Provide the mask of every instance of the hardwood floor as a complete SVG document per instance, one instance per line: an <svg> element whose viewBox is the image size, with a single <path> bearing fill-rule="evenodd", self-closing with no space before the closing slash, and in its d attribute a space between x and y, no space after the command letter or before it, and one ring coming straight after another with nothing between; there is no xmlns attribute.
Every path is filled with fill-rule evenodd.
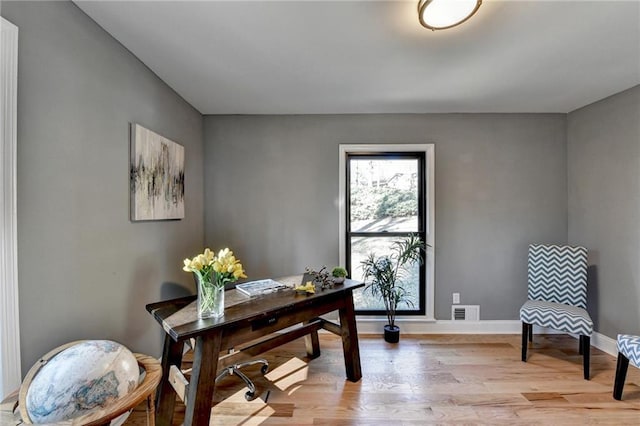
<svg viewBox="0 0 640 426"><path fill-rule="evenodd" d="M244 398L245 388L241 380L234 376L223 379L216 388L210 425L256 425L409 426L439 424L580 425L589 424L640 425L640 370L630 366L622 401L613 400L612 395L616 359L595 348L591 349L591 381L582 379L582 358L578 353L578 341L566 335L536 335L526 364L520 361L520 335L402 335L399 345L386 344L380 336L359 336L363 377L357 384L346 381L340 339L325 333L321 337L321 357L311 360L306 359L304 343L301 339L264 354L270 363L270 371L263 378L258 366L242 370L256 382L258 397L249 403ZM139 408L128 418L127 425L146 424L144 410ZM181 424L184 407L176 408L175 424Z"/></svg>

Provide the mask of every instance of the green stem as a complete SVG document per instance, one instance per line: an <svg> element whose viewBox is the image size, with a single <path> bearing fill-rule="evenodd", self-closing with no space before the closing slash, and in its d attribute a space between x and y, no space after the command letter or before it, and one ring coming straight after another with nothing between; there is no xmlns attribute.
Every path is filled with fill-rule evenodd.
<svg viewBox="0 0 640 426"><path fill-rule="evenodd" d="M200 273L196 273L198 278L199 304L200 311L211 311L215 305L221 295L219 290L222 288L224 292L224 285L220 285L219 283L208 280Z"/></svg>

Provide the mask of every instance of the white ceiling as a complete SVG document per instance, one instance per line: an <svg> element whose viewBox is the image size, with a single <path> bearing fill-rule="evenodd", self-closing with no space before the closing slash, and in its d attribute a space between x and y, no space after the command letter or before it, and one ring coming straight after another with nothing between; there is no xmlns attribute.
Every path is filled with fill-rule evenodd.
<svg viewBox="0 0 640 426"><path fill-rule="evenodd" d="M568 112L640 83L640 0L614 1L517 1L485 0L477 15L460 27L432 33L418 24L415 1L368 1L75 1L79 7L148 66L157 75L203 114L411 113L458 112Z"/></svg>

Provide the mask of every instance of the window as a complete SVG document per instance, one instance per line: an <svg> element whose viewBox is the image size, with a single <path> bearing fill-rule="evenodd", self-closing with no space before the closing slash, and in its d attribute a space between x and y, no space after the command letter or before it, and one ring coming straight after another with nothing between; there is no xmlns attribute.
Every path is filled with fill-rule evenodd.
<svg viewBox="0 0 640 426"><path fill-rule="evenodd" d="M370 253L383 254L392 242L411 233L416 233L433 248L433 145L340 145L340 151L340 235L341 240L340 249L341 263L345 265L351 277L357 280L362 280L361 261ZM405 288L410 294L412 305L401 305L398 309L398 315L425 315L428 319L433 319L433 250L429 248L425 262L421 266L416 264L412 268ZM359 290L354 293L354 301L357 314L380 315L384 313L384 308L380 300L372 297L370 293Z"/></svg>
<svg viewBox="0 0 640 426"><path fill-rule="evenodd" d="M362 280L361 262L371 253L379 255L389 252L391 242L415 232L425 241L424 224L424 153L408 153L381 153L371 154L347 153L346 242L346 266L353 278ZM404 288L408 293L410 304L398 307L398 314L424 314L424 265L413 264L409 271L409 276L405 278ZM384 309L382 301L359 289L354 295L355 306L359 313L381 313Z"/></svg>

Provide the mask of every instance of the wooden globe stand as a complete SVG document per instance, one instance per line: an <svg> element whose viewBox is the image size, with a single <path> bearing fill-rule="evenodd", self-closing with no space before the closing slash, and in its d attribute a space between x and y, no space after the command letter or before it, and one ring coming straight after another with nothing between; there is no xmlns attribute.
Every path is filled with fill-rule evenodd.
<svg viewBox="0 0 640 426"><path fill-rule="evenodd" d="M86 414L63 422L56 423L56 425L88 425L92 426L101 425L109 425L112 420L131 410L146 400L147 404L147 425L155 425L155 392L162 376L162 369L159 361L154 358L144 354L134 353L139 366L145 373L143 380L134 390L105 408L97 408ZM33 424L26 409L26 395L32 381L42 367L51 359L60 352L83 341L75 341L56 348L48 353L40 359L36 363L29 371L19 390L17 406L23 424ZM3 412L3 420L7 414ZM8 404L3 401L3 406ZM15 412L15 403L13 408Z"/></svg>

